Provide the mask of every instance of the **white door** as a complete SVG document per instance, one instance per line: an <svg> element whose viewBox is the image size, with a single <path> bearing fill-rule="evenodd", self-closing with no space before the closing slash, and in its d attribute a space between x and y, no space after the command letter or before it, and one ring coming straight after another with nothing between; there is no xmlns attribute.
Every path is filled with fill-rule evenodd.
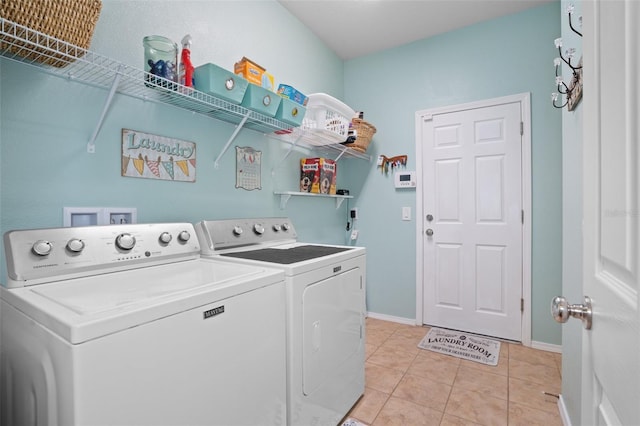
<svg viewBox="0 0 640 426"><path fill-rule="evenodd" d="M449 112L436 113L422 121L422 134L423 266L423 324L461 330L513 340L521 340L522 261L522 115L520 102L509 102L480 107L455 109Z"/></svg>
<svg viewBox="0 0 640 426"><path fill-rule="evenodd" d="M591 297L593 305L593 329L584 331L583 339L582 416L583 424L607 424L640 425L640 321L639 317L640 231L639 135L638 126L640 110L638 106L640 73L639 59L640 45L640 3L636 0L585 2L583 3L584 23L584 159L583 229L584 294Z"/></svg>

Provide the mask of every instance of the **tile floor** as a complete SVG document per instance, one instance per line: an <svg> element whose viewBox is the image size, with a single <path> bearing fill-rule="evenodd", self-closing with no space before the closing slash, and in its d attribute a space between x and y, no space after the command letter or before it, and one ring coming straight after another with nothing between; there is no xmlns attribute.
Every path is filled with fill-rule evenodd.
<svg viewBox="0 0 640 426"><path fill-rule="evenodd" d="M367 317L366 389L364 395L347 416L369 425L376 426L391 425L510 425L540 425L549 426L562 425L557 405L557 398L543 393L559 394L561 386L561 354L527 348L517 344L502 342L498 366L489 366L420 349L416 346L428 332L429 328L404 325Z"/></svg>

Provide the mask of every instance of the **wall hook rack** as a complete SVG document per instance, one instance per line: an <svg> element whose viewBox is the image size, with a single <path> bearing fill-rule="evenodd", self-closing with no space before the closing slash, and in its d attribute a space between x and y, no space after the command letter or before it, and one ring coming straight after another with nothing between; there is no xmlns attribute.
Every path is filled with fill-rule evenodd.
<svg viewBox="0 0 640 426"><path fill-rule="evenodd" d="M578 103L582 96L582 60L581 58L577 66L572 64L572 59L575 57L576 48L568 48L563 56L562 48L563 44L562 38L558 38L553 41L560 55L554 59L555 75L555 80L557 88L557 92L552 93L551 98L553 106L560 109L568 105L568 110L572 111ZM563 62L570 67L572 74L571 80L568 85L564 82L564 79L560 72L560 68ZM568 15L570 29L582 38L582 33L576 30L572 22L572 16L574 11L574 7L572 4L567 7L566 12ZM566 96L565 102L560 105L557 104L561 94ZM582 22L581 15L578 22Z"/></svg>
<svg viewBox="0 0 640 426"><path fill-rule="evenodd" d="M406 166L407 160L407 155L400 155L392 157L387 157L384 155L380 155L378 158L377 166L380 167L382 172L388 173L389 167L391 167L392 171L397 167Z"/></svg>

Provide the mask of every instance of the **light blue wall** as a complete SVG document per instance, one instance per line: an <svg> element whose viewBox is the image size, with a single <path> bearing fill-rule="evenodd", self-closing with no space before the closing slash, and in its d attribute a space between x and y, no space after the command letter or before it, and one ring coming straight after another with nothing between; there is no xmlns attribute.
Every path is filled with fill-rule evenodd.
<svg viewBox="0 0 640 426"><path fill-rule="evenodd" d="M563 108L562 113L563 177L563 251L562 290L561 294L571 303L579 303L583 298L582 250L575 248L582 246L582 146L583 104L579 103L573 111ZM562 325L562 349L563 353L562 376L562 397L572 425L582 425L581 416L582 361L582 337L583 331L582 322L570 321ZM569 4L573 4L575 8L572 21L574 27L581 31L577 18L582 15L582 1L562 0L562 28L563 50L570 47L576 47L576 59L571 64L575 64L582 55L582 38L570 29L565 11ZM569 81L571 74L568 66L563 65L562 75Z"/></svg>
<svg viewBox="0 0 640 426"><path fill-rule="evenodd" d="M533 144L533 340L559 344L560 328L549 320L547 301L559 291L561 274L560 113L549 107L550 67L554 54L552 41L560 31L557 3L477 25L344 63L276 1L145 1L103 0L103 8L90 49L135 67L142 67L142 36L159 33L177 41L188 32L193 36L192 60L197 65L209 61L230 69L243 55L255 60L276 76L276 83L289 83L305 93L325 92L344 100L355 109L365 111L365 117L379 128L368 154L409 155L408 169L415 169L414 113L418 110L524 92L532 92ZM96 143L97 154L87 155L85 146L103 106L106 91L79 85L34 71L3 59L0 63L0 232L18 228L61 226L63 206L102 206L137 207L139 222L174 221L196 221L206 218L284 215L292 218L303 240L344 244L347 202L337 209L332 201L324 199L293 198L283 211L272 191L297 189L299 158L314 154L298 150L284 163L280 162L287 148L253 131L243 130L235 144L263 150L262 191L235 189L233 146L221 162L220 169L213 169L213 162L235 127L171 107L147 103L117 95ZM373 163L343 158L338 164L338 186L352 189L360 212L358 244L368 247L368 310L404 318L415 318L415 217L409 222L400 221L401 206L410 206L415 215L415 192L394 190L391 178L381 175ZM197 182L181 183L120 177L120 134L122 127L196 142L198 153Z"/></svg>
<svg viewBox="0 0 640 426"><path fill-rule="evenodd" d="M242 130L235 145L253 147L263 152L262 190L247 191L235 188L235 148L231 147L216 170L212 164L234 129L232 125L168 106L160 106L117 94L96 143L96 154L87 154L86 146L102 109L107 92L47 75L3 58L0 62L0 157L0 230L62 226L62 207L137 207L139 222L183 221L195 222L204 219L284 215L292 217L302 239L332 243L344 243L345 210L336 210L335 203L327 199L293 199L282 211L273 190L293 190L298 187L299 173L298 159L311 153L296 151L282 164L286 146L250 130ZM90 50L142 69L142 37L149 34L163 34L176 41L189 32L194 38L192 58L195 65L212 62L229 69L244 55L267 67L276 79L276 83L287 83L306 93L325 92L341 98L343 90L343 62L276 1L124 1L104 0L102 11ZM189 183L120 177L121 131L123 127L195 142L197 146L197 181ZM3 283L6 271L2 260L1 279Z"/></svg>
<svg viewBox="0 0 640 426"><path fill-rule="evenodd" d="M368 152L375 158L380 154L391 156L405 154L409 155L408 170L416 169L414 121L415 111L526 92L531 92L532 130L532 228L533 236L532 259L532 340L560 345L561 328L549 316L549 302L561 289L561 158L561 112L550 105L550 93L553 89L553 59L555 55L553 40L560 34L559 1L517 14L489 21L372 55L345 62L345 101L355 109L364 111L366 119L378 128ZM392 173L387 176L380 173L373 162L369 164L354 164L348 171L350 185L359 195L356 201L361 218L358 222L361 231L358 242L368 248L368 281L367 304L370 312L405 318L415 318L416 297L415 248L415 216L411 222L401 221L401 206L410 206L415 214L415 191L394 190Z"/></svg>

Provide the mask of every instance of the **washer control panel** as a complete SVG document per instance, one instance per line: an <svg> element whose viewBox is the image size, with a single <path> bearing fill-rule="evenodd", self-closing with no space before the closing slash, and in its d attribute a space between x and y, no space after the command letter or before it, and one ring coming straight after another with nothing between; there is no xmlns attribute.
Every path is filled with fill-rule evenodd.
<svg viewBox="0 0 640 426"><path fill-rule="evenodd" d="M276 217L278 218L258 218L204 221L200 222L195 225L196 232L204 254L212 254L217 251L236 247L262 244L295 242L297 238L295 228L288 218Z"/></svg>
<svg viewBox="0 0 640 426"><path fill-rule="evenodd" d="M139 224L54 228L10 231L4 237L9 282L8 287L15 287L53 281L69 276L78 277L94 275L111 271L143 266L150 263L159 264L198 258L200 249L192 223L163 223L161 224Z"/></svg>

